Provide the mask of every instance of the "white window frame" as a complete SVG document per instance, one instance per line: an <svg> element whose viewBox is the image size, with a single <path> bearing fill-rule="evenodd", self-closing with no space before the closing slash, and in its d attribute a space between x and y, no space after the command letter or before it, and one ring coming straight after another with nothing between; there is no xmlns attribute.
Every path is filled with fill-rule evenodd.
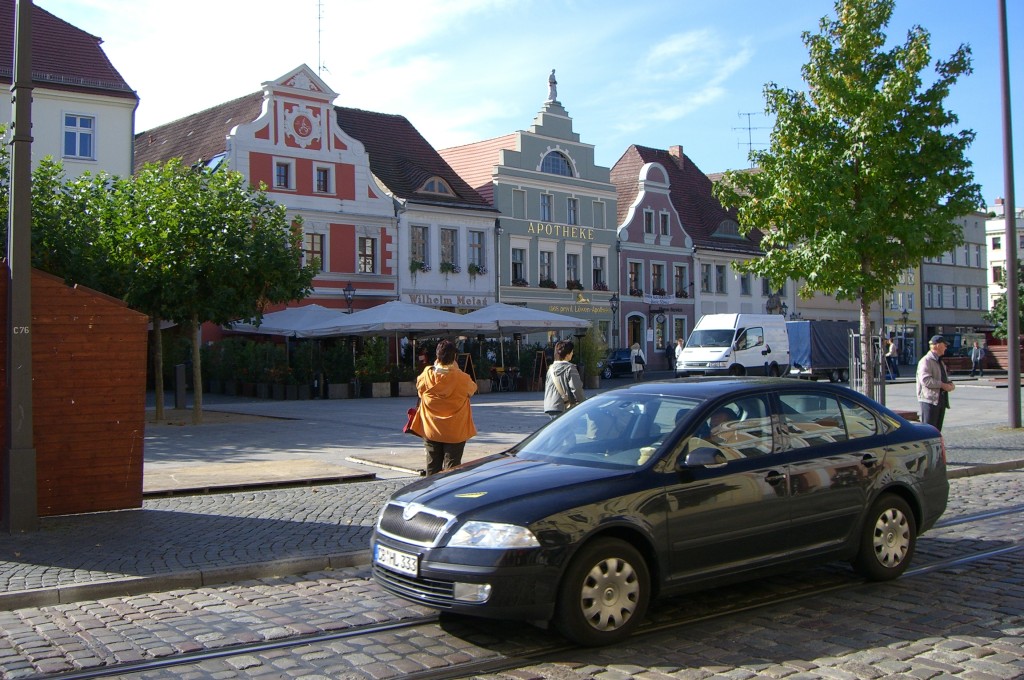
<svg viewBox="0 0 1024 680"><path fill-rule="evenodd" d="M313 192L317 194L326 195L332 195L335 193L334 188L334 174L332 166L325 164L314 164L313 175ZM320 173L326 173L326 185L322 190L320 187Z"/></svg>
<svg viewBox="0 0 1024 680"><path fill-rule="evenodd" d="M63 133L61 145L62 157L83 160L96 160L96 116L66 112L62 116L63 124L62 129ZM89 153L81 153L83 139L89 139ZM68 149L69 135L73 135L74 143L74 148L70 154ZM81 126L82 121L90 121L90 127L85 128ZM69 119L74 118L74 123L69 125Z"/></svg>

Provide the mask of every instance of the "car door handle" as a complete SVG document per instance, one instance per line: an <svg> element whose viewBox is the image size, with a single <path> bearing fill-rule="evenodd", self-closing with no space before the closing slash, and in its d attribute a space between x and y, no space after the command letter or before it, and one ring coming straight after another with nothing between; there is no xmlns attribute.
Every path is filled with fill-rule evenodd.
<svg viewBox="0 0 1024 680"><path fill-rule="evenodd" d="M770 471L765 477L766 482L771 485L777 485L785 480L785 475L777 471Z"/></svg>
<svg viewBox="0 0 1024 680"><path fill-rule="evenodd" d="M862 460L863 465L867 467L871 467L878 464L879 460L877 456L871 453L863 455Z"/></svg>

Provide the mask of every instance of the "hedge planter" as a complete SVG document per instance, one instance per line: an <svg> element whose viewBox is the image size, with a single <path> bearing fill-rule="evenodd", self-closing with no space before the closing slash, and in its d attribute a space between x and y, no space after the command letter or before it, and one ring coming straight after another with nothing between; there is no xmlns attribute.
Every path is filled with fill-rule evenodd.
<svg viewBox="0 0 1024 680"><path fill-rule="evenodd" d="M398 384L398 397L411 397L417 395L416 387L416 383L412 381L400 381Z"/></svg>
<svg viewBox="0 0 1024 680"><path fill-rule="evenodd" d="M340 384L328 383L328 399L347 399L351 397L351 388L350 383L338 383Z"/></svg>
<svg viewBox="0 0 1024 680"><path fill-rule="evenodd" d="M380 398L391 397L391 382L373 382L371 388L371 398Z"/></svg>
<svg viewBox="0 0 1024 680"><path fill-rule="evenodd" d="M492 384L490 379L483 380L479 379L476 382L478 388L477 392L480 394L489 393L492 391Z"/></svg>

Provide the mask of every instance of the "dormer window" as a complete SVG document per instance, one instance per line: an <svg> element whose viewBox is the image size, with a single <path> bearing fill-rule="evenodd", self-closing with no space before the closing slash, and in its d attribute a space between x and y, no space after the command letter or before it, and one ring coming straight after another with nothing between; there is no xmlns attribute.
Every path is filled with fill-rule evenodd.
<svg viewBox="0 0 1024 680"><path fill-rule="evenodd" d="M429 179L418 189L418 193L427 193L445 196L454 196L454 192L445 180L437 176L434 176Z"/></svg>
<svg viewBox="0 0 1024 680"><path fill-rule="evenodd" d="M573 173L571 164L565 155L557 151L551 151L544 158L541 165L541 171L546 173L570 177L572 177Z"/></svg>

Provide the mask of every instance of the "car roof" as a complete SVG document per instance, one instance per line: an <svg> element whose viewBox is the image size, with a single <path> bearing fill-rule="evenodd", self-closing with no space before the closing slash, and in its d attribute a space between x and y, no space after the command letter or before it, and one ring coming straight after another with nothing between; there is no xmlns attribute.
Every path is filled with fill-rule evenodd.
<svg viewBox="0 0 1024 680"><path fill-rule="evenodd" d="M757 392L768 390L828 392L837 396L852 398L881 410L886 410L884 406L844 386L781 377L731 376L694 377L643 382L616 388L616 390L627 390L645 393L659 393L710 400L734 394Z"/></svg>

